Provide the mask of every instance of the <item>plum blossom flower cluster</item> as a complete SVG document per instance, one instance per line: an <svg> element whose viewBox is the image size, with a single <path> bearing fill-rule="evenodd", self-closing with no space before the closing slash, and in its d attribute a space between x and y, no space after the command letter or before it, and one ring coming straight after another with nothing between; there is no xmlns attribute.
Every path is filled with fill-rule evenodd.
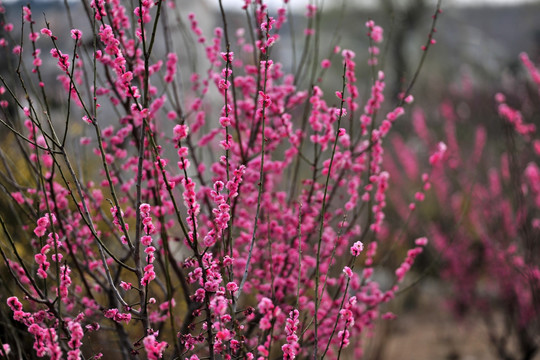
<svg viewBox="0 0 540 360"><path fill-rule="evenodd" d="M24 52L31 49L33 72L10 79L2 77L2 123L10 132L10 141L21 149L14 165L29 174L24 179L8 168L3 187L10 196L12 215L2 211L0 218L4 237L0 250L13 292L4 300L33 350L20 346L21 336L7 337L4 352L17 352L21 358L96 359L109 355L129 359L266 359L280 355L287 359L316 356L339 358L343 350L360 359L368 336L381 316L381 308L394 298L404 277L428 241L419 238L397 270L391 287L380 285L375 275L381 255L378 244L386 228L387 193L393 179L385 168L384 154L393 125L406 114L413 96L385 101L385 73L378 65L378 47L384 40L382 28L369 20L366 25L372 47L366 49L375 78L365 99L360 95L354 51L331 44L334 59L301 62L314 73L333 70L342 73L341 89L327 89L324 77L301 88L300 69L287 69L274 50L280 43L280 29L288 20L288 1L275 13L261 1L245 1L250 30L227 28L227 13L222 9L223 26L207 32L199 23L200 15L182 13L173 1L142 1L129 7L119 0L92 0L85 9L91 31L71 30L68 34L57 33L46 23L38 33L30 7L24 7L21 28L31 39L19 44L11 36L2 37L2 46L11 46L11 59L25 66ZM443 158L445 147L442 143L429 162L433 165ZM322 10L309 4L306 15L312 20ZM309 37L319 30L310 19L305 32ZM172 22L174 18L189 25L178 32ZM203 65L189 59L202 53L206 59ZM57 72L57 83L45 75L45 71ZM306 40L306 53L314 52L314 43ZM60 89L53 102L49 89ZM61 102L62 108L52 112L54 102ZM40 84L30 91L27 83ZM96 348L89 343L107 344Z"/></svg>

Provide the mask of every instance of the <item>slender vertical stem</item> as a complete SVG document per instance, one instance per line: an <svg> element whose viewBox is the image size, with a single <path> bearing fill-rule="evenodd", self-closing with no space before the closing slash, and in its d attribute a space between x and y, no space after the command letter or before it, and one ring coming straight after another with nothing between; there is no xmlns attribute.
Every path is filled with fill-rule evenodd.
<svg viewBox="0 0 540 360"><path fill-rule="evenodd" d="M235 298L238 300L241 294L247 278L257 232L259 217L264 186L264 166L265 144L266 141L265 134L266 100L262 100L261 120L262 124L261 133L261 158L259 176L258 189L257 204L255 213L254 224L251 241L246 264L241 282ZM263 55L264 61L263 93L266 95L267 82L269 65L268 60L268 48L267 48ZM268 40L268 26L265 35ZM269 23L268 17L267 22Z"/></svg>
<svg viewBox="0 0 540 360"><path fill-rule="evenodd" d="M343 81L341 93L341 98L340 107L335 138L330 159L327 176L326 178L322 203L320 216L319 217L319 231L317 247L316 260L315 285L315 308L314 321L315 327L314 340L315 342L313 358L318 359L318 320L319 298L320 267L320 256L322 241L322 237L325 219L327 199L326 201L332 167L337 146L344 104L346 80L346 72L347 64L345 60L343 68L343 73L342 77Z"/></svg>

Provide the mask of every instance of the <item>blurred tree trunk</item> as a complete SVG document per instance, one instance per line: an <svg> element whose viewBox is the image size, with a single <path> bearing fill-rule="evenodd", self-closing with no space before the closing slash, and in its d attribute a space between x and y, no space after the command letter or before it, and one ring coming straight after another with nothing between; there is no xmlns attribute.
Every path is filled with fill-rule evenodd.
<svg viewBox="0 0 540 360"><path fill-rule="evenodd" d="M387 13L392 14L393 20L392 33L390 41L390 46L388 54L394 71L394 78L393 82L390 86L392 96L397 97L405 88L408 80L410 80L411 72L407 51L407 39L413 38L413 34L417 29L426 12L426 7L425 0L412 0L408 1L398 0L382 0L383 10Z"/></svg>

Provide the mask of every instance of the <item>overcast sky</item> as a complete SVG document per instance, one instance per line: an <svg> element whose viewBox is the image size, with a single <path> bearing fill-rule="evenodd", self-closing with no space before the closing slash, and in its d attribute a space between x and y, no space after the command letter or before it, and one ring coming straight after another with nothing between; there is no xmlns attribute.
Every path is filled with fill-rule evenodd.
<svg viewBox="0 0 540 360"><path fill-rule="evenodd" d="M540 0L443 0L443 6L459 5L463 6L490 5L502 5L509 6L528 3L540 2ZM344 0L349 3L372 7L381 1L379 0ZM238 9L244 4L244 0L222 0L225 6ZM309 0L289 0L293 9L304 9ZM343 0L317 0L320 2L324 2L325 7L333 5L341 6ZM265 3L275 8L282 6L284 0L264 0ZM218 0L202 0L212 6L218 6ZM21 0L0 0L1 3L7 4L16 2ZM37 1L52 1L50 0L26 0L30 3ZM428 0L428 3L432 1L434 5L437 0ZM77 2L77 0L67 0L71 2Z"/></svg>
<svg viewBox="0 0 540 360"><path fill-rule="evenodd" d="M443 7L446 6L458 5L463 6L492 5L500 5L509 6L527 3L539 2L540 0L443 0ZM344 0L351 4L355 4L373 7L381 0ZM244 0L222 0L225 6L235 9L240 9L244 2ZM306 4L308 4L310 0L290 0L291 5L295 10L299 9L305 9ZM265 3L273 7L281 7L283 3L283 0L265 0ZM326 0L324 2L325 6L329 6L333 5L340 6L343 0ZM204 1L210 5L218 5L218 0L206 0ZM437 0L429 0L428 3L431 1L434 5Z"/></svg>

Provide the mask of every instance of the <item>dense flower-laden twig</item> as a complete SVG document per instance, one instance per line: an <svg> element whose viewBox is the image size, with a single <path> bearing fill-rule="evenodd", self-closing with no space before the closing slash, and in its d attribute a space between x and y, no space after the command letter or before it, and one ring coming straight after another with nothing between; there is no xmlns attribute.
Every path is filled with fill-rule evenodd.
<svg viewBox="0 0 540 360"><path fill-rule="evenodd" d="M36 33L30 7L23 8L21 33L29 32L30 44L9 42L22 70L26 65L25 48L31 47L32 72L10 79L2 75L2 109L13 106L16 118L4 110L0 118L24 153L18 160L30 175L26 178L14 177L2 184L17 210L12 228L1 220L6 240L1 243L1 255L17 289L6 300L14 320L25 326L36 351L17 355L71 359L103 357L87 345L87 334L110 346L123 358L249 359L321 357L339 358L348 347L359 357L363 352L362 336L374 328L381 306L393 298L403 278L427 242L422 237L408 253L391 288L382 288L374 277L379 237L385 225L386 194L392 180L384 166L383 157L387 136L413 99L409 93L378 122L377 115L385 109L385 75L376 62L384 31L371 20L366 23L371 44L369 64L376 75L366 104L361 104L353 50L342 50L342 85L340 90L325 88L323 77L315 85L315 74L332 67L329 59L318 59L321 9L311 3L308 7L307 47L296 74L312 73L308 90L299 88L303 82L285 69L275 52L288 11L284 5L275 17L262 1L245 1L244 8L250 26L251 43L238 31L233 42L223 6L220 11L224 25L207 37L194 14L182 14L173 1L139 1L130 9L117 0L95 0L85 6L91 30L73 29L65 38L72 42L73 53L63 50L63 37L48 24ZM186 74L181 51L175 52L169 42L165 54L158 44L162 36L171 39L171 26L164 17L165 6L187 20L190 36L207 58L205 72ZM52 112L52 95L44 90L55 85L44 74L46 54L53 59L63 94L54 98L67 104L59 111L66 120L58 122ZM4 346L4 352L25 352L21 346ZM25 231L16 245L11 234L21 228ZM87 135L77 140L77 148L70 148L80 129ZM324 94L336 92L338 106ZM315 59L307 60L312 45ZM38 91L26 85L38 82Z"/></svg>

